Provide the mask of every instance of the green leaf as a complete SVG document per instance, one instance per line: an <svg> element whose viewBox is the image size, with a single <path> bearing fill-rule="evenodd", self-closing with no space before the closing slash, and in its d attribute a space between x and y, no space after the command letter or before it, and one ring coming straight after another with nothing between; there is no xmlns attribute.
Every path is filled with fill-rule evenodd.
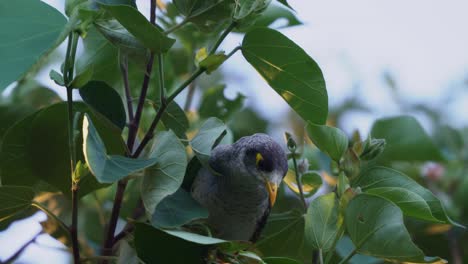
<svg viewBox="0 0 468 264"><path fill-rule="evenodd" d="M378 195L390 200L401 207L402 211L409 216L428 221L434 221L434 218L442 222L455 225L459 225L450 219L446 213L439 199L431 192L420 185L412 179L400 172L389 168L381 167L374 167L363 172L352 185L355 187L359 187L365 192L377 192ZM421 197L425 202L429 208L429 212L422 202L417 196ZM408 204L404 202L406 199L412 202ZM386 190L390 190L391 192L384 193ZM383 190L379 188L388 188ZM418 209L414 211L416 207Z"/></svg>
<svg viewBox="0 0 468 264"><path fill-rule="evenodd" d="M292 10L294 10L289 4L287 1L288 0L278 0L278 2L279 2L285 6L291 9Z"/></svg>
<svg viewBox="0 0 468 264"><path fill-rule="evenodd" d="M85 103L104 116L110 120L114 124L121 129L125 128L126 120L126 113L120 95L111 87L104 82L100 81L92 81L89 82L79 90L80 95Z"/></svg>
<svg viewBox="0 0 468 264"><path fill-rule="evenodd" d="M6 185L31 186L37 191L61 191L67 195L71 195L71 178L68 143L68 130L67 125L68 119L66 103L58 103L34 113L17 123L6 132L0 154L0 168L2 172L2 183ZM121 131L105 119L96 114L84 104L77 102L73 104L74 112L86 113L91 116L110 153L117 154L123 154L125 149L124 143L121 137ZM105 186L97 183L94 177L85 176L80 182L79 197L83 196L90 192ZM75 141L77 160L84 161L81 137L76 135ZM80 131L81 122L77 122L76 133ZM45 183L55 188L49 187L45 188Z"/></svg>
<svg viewBox="0 0 468 264"><path fill-rule="evenodd" d="M2 1L0 4L0 39L2 39L0 46L0 57L2 58L0 62L0 91L2 91L11 83L17 80L45 53L54 45L57 39L64 28L67 21L63 15L57 10L41 1L33 0L20 0L16 1Z"/></svg>
<svg viewBox="0 0 468 264"><path fill-rule="evenodd" d="M278 257L267 257L262 259L267 263L265 264L300 264L302 263L298 261L290 258Z"/></svg>
<svg viewBox="0 0 468 264"><path fill-rule="evenodd" d="M421 250L413 243L404 223L401 211L396 205L386 199L371 195L365 194L360 194L351 200L345 212L345 223L347 231L351 239L357 248L357 252L363 254L396 261L425 262L434 261L439 258L426 258Z"/></svg>
<svg viewBox="0 0 468 264"><path fill-rule="evenodd" d="M116 19L136 38L146 47L156 54L164 53L168 51L172 46L175 42L175 40L167 37L155 26L150 23L138 10L130 6L124 5L109 5L101 4L102 7L107 11Z"/></svg>
<svg viewBox="0 0 468 264"><path fill-rule="evenodd" d="M259 13L266 9L270 3L272 1L270 0L238 0L240 1L236 1L236 4L233 15L234 20L238 21L243 19L253 14Z"/></svg>
<svg viewBox="0 0 468 264"><path fill-rule="evenodd" d="M182 183L187 165L187 158L184 145L179 140L175 134L171 131L159 133L154 142L150 157L158 162L146 170L143 180L141 193L143 202L147 211L152 215L154 212L158 204L166 197L172 194L178 190Z"/></svg>
<svg viewBox="0 0 468 264"><path fill-rule="evenodd" d="M82 87L88 83L91 79L92 78L94 69L92 65L89 67L88 67L81 72L77 74L77 75L73 80L70 85L70 87L74 88L78 88Z"/></svg>
<svg viewBox="0 0 468 264"><path fill-rule="evenodd" d="M439 161L444 160L444 158L429 136L427 134L415 118L408 116L399 116L390 118L380 119L375 122L371 130L371 134L373 138L384 138L386 141L386 147L380 158L384 160L401 161L426 161L430 160Z"/></svg>
<svg viewBox="0 0 468 264"><path fill-rule="evenodd" d="M172 102L167 106L166 110L162 116L161 120L165 127L172 130L179 138L183 139L187 139L186 132L189 127L189 122L183 109L175 102Z"/></svg>
<svg viewBox="0 0 468 264"><path fill-rule="evenodd" d="M183 189L178 189L175 193L170 195L166 197L158 204L154 213L151 221L153 226L161 228L172 228L181 226L193 220L208 217L208 211L194 200L188 192Z"/></svg>
<svg viewBox="0 0 468 264"><path fill-rule="evenodd" d="M195 0L173 0L174 4L180 13L187 17L195 17L200 15L206 12L217 5L223 2L225 0L207 0L203 1Z"/></svg>
<svg viewBox="0 0 468 264"><path fill-rule="evenodd" d="M318 191L322 184L322 179L320 175L316 172L309 171L301 176L303 192L305 197L310 197L312 196ZM296 176L295 172L291 169L290 171L289 169L287 174L283 180L292 191L298 195L300 194L296 180Z"/></svg>
<svg viewBox="0 0 468 264"><path fill-rule="evenodd" d="M257 27L269 27L273 25L277 21L286 21L285 25L282 23L275 29L280 29L288 27L296 26L304 24L294 15L294 13L287 9L276 5L271 4L261 15L254 23L250 28Z"/></svg>
<svg viewBox="0 0 468 264"><path fill-rule="evenodd" d="M312 141L321 151L325 153L331 158L337 162L339 162L341 158L344 154L348 147L348 139L344 132L337 128L324 125L316 125L309 122L307 125L307 131Z"/></svg>
<svg viewBox="0 0 468 264"><path fill-rule="evenodd" d="M34 190L28 187L16 186L0 186L0 222L30 207L35 195Z"/></svg>
<svg viewBox="0 0 468 264"><path fill-rule="evenodd" d="M54 70L51 70L49 73L49 75L50 79L54 81L57 85L64 86L65 86L64 80L62 74L61 74Z"/></svg>
<svg viewBox="0 0 468 264"><path fill-rule="evenodd" d="M265 257L280 256L288 257L298 259L302 261L311 260L311 246L306 244L305 243L305 219L302 213L296 210L283 213L270 215L266 226L259 241L256 243L257 247Z"/></svg>
<svg viewBox="0 0 468 264"><path fill-rule="evenodd" d="M118 155L108 155L106 148L88 115L85 115L83 122L83 151L86 162L89 168L92 173L100 183L113 183L131 174L144 169L156 163L156 158L146 159L134 159Z"/></svg>
<svg viewBox="0 0 468 264"><path fill-rule="evenodd" d="M265 28L257 28L248 32L245 36L242 45L242 52L247 61L253 66L268 83L305 121L309 121L318 124L324 124L327 118L328 108L328 98L323 75L319 67L314 60L307 55L305 51L284 35L274 30Z"/></svg>
<svg viewBox="0 0 468 264"><path fill-rule="evenodd" d="M229 242L226 241L209 237L207 237L182 231L164 231L143 223L136 223L135 236L135 247L139 257L142 260L146 263L161 263L184 264L189 260L191 264L205 264L205 259L207 250L210 246Z"/></svg>
<svg viewBox="0 0 468 264"><path fill-rule="evenodd" d="M321 249L324 253L332 250L333 243L336 237L342 235L339 230L343 220L341 218L339 214L339 202L335 193L332 192L328 194L320 196L312 201L310 204L305 217L305 240L307 245L311 245L315 249Z"/></svg>
<svg viewBox="0 0 468 264"><path fill-rule="evenodd" d="M190 144L195 154L202 164L207 167L208 165L208 161L210 157L211 151L216 142L218 142L227 132L227 128L225 124L220 120L216 118L210 118L200 127L199 131L195 137L191 140Z"/></svg>
<svg viewBox="0 0 468 264"><path fill-rule="evenodd" d="M227 121L231 115L241 108L245 100L245 96L239 93L238 93L234 99L229 99L224 96L224 92L227 86L223 85L217 85L207 89L206 90L203 95L199 109L199 113L200 117L205 118L212 116L216 117L222 120Z"/></svg>
<svg viewBox="0 0 468 264"><path fill-rule="evenodd" d="M34 112L34 108L30 107L34 104L30 102L25 102L25 104L20 103L16 103L8 104L0 106L0 123L2 124L0 127L0 147L3 138L8 128L9 128L22 119L33 112Z"/></svg>
<svg viewBox="0 0 468 264"><path fill-rule="evenodd" d="M348 236L343 236L338 242L336 246L336 252L340 257L344 258L350 254L355 248L352 242ZM349 261L348 263L351 264L381 264L383 260L369 256L359 254L355 254Z"/></svg>
<svg viewBox="0 0 468 264"><path fill-rule="evenodd" d="M209 74L216 70L218 67L222 65L227 58L223 51L222 53L215 54L211 55L208 56L198 63L198 66L203 69L206 69L206 73Z"/></svg>

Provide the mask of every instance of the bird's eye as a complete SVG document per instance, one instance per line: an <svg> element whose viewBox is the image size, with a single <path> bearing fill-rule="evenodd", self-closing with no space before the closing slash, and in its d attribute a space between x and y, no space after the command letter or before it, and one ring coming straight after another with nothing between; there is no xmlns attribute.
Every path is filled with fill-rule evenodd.
<svg viewBox="0 0 468 264"><path fill-rule="evenodd" d="M256 156L256 165L258 168L260 164L263 163L264 158L263 157L260 153L257 153Z"/></svg>

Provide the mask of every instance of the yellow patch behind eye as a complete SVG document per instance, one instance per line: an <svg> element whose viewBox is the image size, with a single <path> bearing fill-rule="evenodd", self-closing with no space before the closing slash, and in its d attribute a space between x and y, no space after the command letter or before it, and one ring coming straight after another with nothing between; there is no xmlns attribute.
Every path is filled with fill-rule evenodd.
<svg viewBox="0 0 468 264"><path fill-rule="evenodd" d="M257 167L259 163L261 160L264 160L263 156L259 153L257 153L256 156L256 163Z"/></svg>

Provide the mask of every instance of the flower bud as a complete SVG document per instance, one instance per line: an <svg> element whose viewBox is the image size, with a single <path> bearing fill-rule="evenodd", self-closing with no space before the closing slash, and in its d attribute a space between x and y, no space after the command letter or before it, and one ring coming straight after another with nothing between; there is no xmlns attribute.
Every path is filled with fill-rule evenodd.
<svg viewBox="0 0 468 264"><path fill-rule="evenodd" d="M364 143L363 151L362 152L360 156L361 160L365 160L367 161L375 159L378 156L384 151L386 143L385 139L373 139L369 137Z"/></svg>
<svg viewBox="0 0 468 264"><path fill-rule="evenodd" d="M285 137L287 142L287 146L290 152L291 151L293 154L296 151L297 145L293 138L291 134L287 132L285 132Z"/></svg>

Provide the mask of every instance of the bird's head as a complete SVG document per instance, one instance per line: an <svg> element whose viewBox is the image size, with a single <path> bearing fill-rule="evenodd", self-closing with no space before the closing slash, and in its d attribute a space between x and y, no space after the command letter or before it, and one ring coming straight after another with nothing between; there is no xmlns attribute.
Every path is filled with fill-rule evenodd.
<svg viewBox="0 0 468 264"><path fill-rule="evenodd" d="M271 137L265 134L255 134L251 136L242 138L233 144L233 148L237 149L241 152L239 156L242 160L242 162L250 177L249 178L259 184L263 185L266 189L269 195L270 207L275 203L278 189L282 181L288 170L287 157L285 152L278 143L274 141Z"/></svg>

